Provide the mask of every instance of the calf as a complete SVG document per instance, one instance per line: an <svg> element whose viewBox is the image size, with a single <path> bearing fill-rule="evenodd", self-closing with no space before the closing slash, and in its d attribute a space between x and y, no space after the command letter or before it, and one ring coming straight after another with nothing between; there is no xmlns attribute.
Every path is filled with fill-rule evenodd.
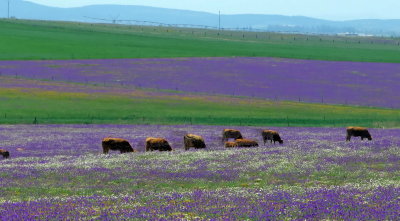
<svg viewBox="0 0 400 221"><path fill-rule="evenodd" d="M256 141L247 139L237 139L235 142L236 146L239 147L258 147L258 143Z"/></svg>

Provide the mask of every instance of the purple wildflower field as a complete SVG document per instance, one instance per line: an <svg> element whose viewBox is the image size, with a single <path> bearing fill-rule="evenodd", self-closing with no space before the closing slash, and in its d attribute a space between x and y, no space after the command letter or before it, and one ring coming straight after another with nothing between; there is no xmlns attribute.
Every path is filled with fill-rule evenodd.
<svg viewBox="0 0 400 221"><path fill-rule="evenodd" d="M183 58L149 59L120 59L98 60L52 60L30 61L0 61L0 71L2 75L40 79L86 83L163 89L202 93L260 97L270 99L343 104L373 106L396 108L400 108L400 91L398 83L400 79L400 65L392 63L379 63L328 61L302 60L296 59L231 57L233 58Z"/></svg>
<svg viewBox="0 0 400 221"><path fill-rule="evenodd" d="M0 147L10 151L12 157L6 160L0 159L0 187L0 220L203 220L396 220L400 215L400 167L400 129L369 129L374 140L368 141L355 138L345 143L345 128L269 128L279 131L284 141L283 145L261 144L261 127L237 127L246 138L259 140L260 147L225 149L221 143L222 126L175 125L168 126L158 125L0 125ZM101 139L107 136L121 137L128 140L140 152L124 154L114 152L105 156L101 150ZM147 136L159 136L168 139L175 151L171 152L144 152L144 141ZM183 135L188 132L203 136L208 149L183 151Z"/></svg>

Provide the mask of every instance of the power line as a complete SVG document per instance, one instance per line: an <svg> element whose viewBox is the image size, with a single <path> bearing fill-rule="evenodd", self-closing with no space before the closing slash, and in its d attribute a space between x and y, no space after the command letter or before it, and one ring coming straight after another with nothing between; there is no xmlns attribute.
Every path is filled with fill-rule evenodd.
<svg viewBox="0 0 400 221"><path fill-rule="evenodd" d="M82 16L89 19L90 19L108 22L115 24L119 22L134 22L140 24L145 24L153 26L158 26L177 27L190 27L195 28L214 29L218 29L218 27L209 26L205 25L201 25L185 24L172 24L157 22L140 20L136 20L120 19L112 19L98 18L86 16Z"/></svg>
<svg viewBox="0 0 400 221"><path fill-rule="evenodd" d="M247 28L249 27L237 28L221 28L220 12L219 15L219 23L218 27L212 26L203 25L187 24L171 24L158 22L150 21L139 20L127 19L116 19L119 17L110 18L112 19L103 18L99 18L87 16L82 16L89 19L107 22L114 24L119 24L117 23L126 24L130 24L135 23L140 25L157 26L169 27L186 28L194 28L207 29L233 31L240 31L261 32L269 32L270 30L265 29ZM296 34L300 34L300 32L294 31L274 31L277 33ZM314 34L312 33L307 33L310 34Z"/></svg>

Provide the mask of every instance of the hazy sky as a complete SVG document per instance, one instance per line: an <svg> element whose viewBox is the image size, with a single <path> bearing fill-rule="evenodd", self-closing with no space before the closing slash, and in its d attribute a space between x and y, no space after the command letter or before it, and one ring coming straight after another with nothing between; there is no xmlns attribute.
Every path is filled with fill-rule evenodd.
<svg viewBox="0 0 400 221"><path fill-rule="evenodd" d="M28 0L30 1L52 6L65 7L74 7L95 4L127 4L159 7L168 8L183 9L216 13L220 10L222 14L242 14L246 13L257 14L271 14L294 15L300 15L327 19L336 20L358 19L363 18L395 19L400 19L400 0L309 0L226 0Z"/></svg>

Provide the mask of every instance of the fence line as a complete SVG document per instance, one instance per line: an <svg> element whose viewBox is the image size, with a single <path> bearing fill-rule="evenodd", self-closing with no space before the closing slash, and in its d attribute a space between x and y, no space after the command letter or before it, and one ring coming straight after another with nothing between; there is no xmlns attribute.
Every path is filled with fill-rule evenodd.
<svg viewBox="0 0 400 221"><path fill-rule="evenodd" d="M131 116L125 116L121 118L116 117L112 119L105 117L95 116L90 114L86 117L73 117L67 120L75 123L73 124L93 124L112 123L141 124L145 125L152 124L160 124L197 125L221 125L252 126L285 126L289 127L304 126L312 126L345 127L353 125L380 128L396 128L400 127L400 119L381 119L377 118L351 119L328 118L325 114L319 118L291 118L289 114L284 117L278 118L244 117L226 117L210 116L198 117L190 116L192 117L184 116L180 117L176 116L167 117ZM13 116L6 113L4 120L0 120L0 124L5 124L9 123L18 124L54 124L65 123L64 118L50 117L51 116L43 117Z"/></svg>

